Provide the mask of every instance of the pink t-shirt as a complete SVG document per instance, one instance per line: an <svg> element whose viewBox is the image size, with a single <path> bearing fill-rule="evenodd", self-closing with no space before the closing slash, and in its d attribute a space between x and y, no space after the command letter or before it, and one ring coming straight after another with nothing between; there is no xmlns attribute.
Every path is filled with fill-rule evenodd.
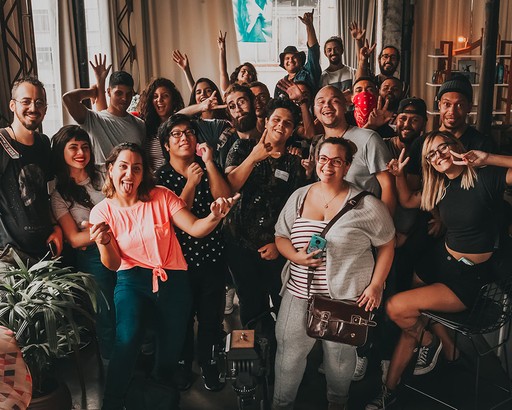
<svg viewBox="0 0 512 410"><path fill-rule="evenodd" d="M157 277L164 281L168 278L163 269L178 270L187 270L187 265L173 227L172 216L187 205L179 197L170 190L161 186L156 186L150 193L151 200L147 202L140 201L130 207L122 207L115 205L111 199L106 198L95 206L90 212L90 222L93 224L105 222L109 225L121 252L121 265L119 270L125 270L137 266L153 270L153 291L158 291Z"/></svg>

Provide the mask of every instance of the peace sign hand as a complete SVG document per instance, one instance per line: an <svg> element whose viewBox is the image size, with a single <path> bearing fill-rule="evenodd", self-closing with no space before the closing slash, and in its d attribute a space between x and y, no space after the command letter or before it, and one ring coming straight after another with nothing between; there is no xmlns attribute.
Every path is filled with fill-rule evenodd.
<svg viewBox="0 0 512 410"><path fill-rule="evenodd" d="M398 159L393 159L387 164L387 168L390 173L396 177L398 177L403 176L403 172L405 167L409 161L411 157L408 157L404 159L405 155L405 147L401 152Z"/></svg>
<svg viewBox="0 0 512 410"><path fill-rule="evenodd" d="M454 158L453 163L457 165L477 167L481 167L487 165L487 160L489 153L477 150L471 150L465 153L460 154L450 150L452 157Z"/></svg>
<svg viewBox="0 0 512 410"><path fill-rule="evenodd" d="M359 53L359 60L362 61L366 61L374 51L376 47L376 43L375 43L370 47L367 39L366 38L364 46L360 48Z"/></svg>
<svg viewBox="0 0 512 410"><path fill-rule="evenodd" d="M225 44L227 33L225 31L223 36L222 30L219 30L219 35L217 39L217 44L220 51L225 51Z"/></svg>

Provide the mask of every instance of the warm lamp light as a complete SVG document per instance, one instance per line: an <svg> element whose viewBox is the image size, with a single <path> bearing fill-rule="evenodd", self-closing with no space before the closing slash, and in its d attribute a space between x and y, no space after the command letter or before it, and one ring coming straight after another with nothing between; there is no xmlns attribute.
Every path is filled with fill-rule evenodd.
<svg viewBox="0 0 512 410"><path fill-rule="evenodd" d="M458 36L457 40L458 40L459 43L467 43L467 38L463 36Z"/></svg>

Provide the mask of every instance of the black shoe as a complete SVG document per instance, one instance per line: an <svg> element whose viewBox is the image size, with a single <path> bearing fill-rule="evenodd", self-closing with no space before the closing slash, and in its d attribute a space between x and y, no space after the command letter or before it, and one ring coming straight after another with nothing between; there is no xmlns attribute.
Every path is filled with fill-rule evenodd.
<svg viewBox="0 0 512 410"><path fill-rule="evenodd" d="M188 362L184 361L180 361L175 372L174 376L174 380L176 388L181 391L185 391L189 389L192 385L192 364Z"/></svg>
<svg viewBox="0 0 512 410"><path fill-rule="evenodd" d="M211 362L201 367L202 372L202 376L204 383L205 388L210 391L214 391L214 392L222 390L225 384L225 382L220 381L219 376L220 376L216 362Z"/></svg>
<svg viewBox="0 0 512 410"><path fill-rule="evenodd" d="M396 402L397 398L397 394L396 390L389 390L383 383L380 394L372 401L366 405L365 410L383 410L389 408Z"/></svg>
<svg viewBox="0 0 512 410"><path fill-rule="evenodd" d="M432 341L428 346L421 346L419 349L418 357L413 373L415 375L423 375L428 373L434 369L437 363L438 358L440 353L442 349L442 344L438 337L434 335Z"/></svg>

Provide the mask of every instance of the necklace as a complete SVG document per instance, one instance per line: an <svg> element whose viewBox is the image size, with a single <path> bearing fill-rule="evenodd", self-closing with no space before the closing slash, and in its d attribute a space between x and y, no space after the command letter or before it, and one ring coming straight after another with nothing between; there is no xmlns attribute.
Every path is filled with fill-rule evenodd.
<svg viewBox="0 0 512 410"><path fill-rule="evenodd" d="M329 204L339 195L340 195L342 191L341 191L336 194L328 201L325 200L325 197L322 190L321 193L324 204L324 207L325 209L329 208Z"/></svg>

